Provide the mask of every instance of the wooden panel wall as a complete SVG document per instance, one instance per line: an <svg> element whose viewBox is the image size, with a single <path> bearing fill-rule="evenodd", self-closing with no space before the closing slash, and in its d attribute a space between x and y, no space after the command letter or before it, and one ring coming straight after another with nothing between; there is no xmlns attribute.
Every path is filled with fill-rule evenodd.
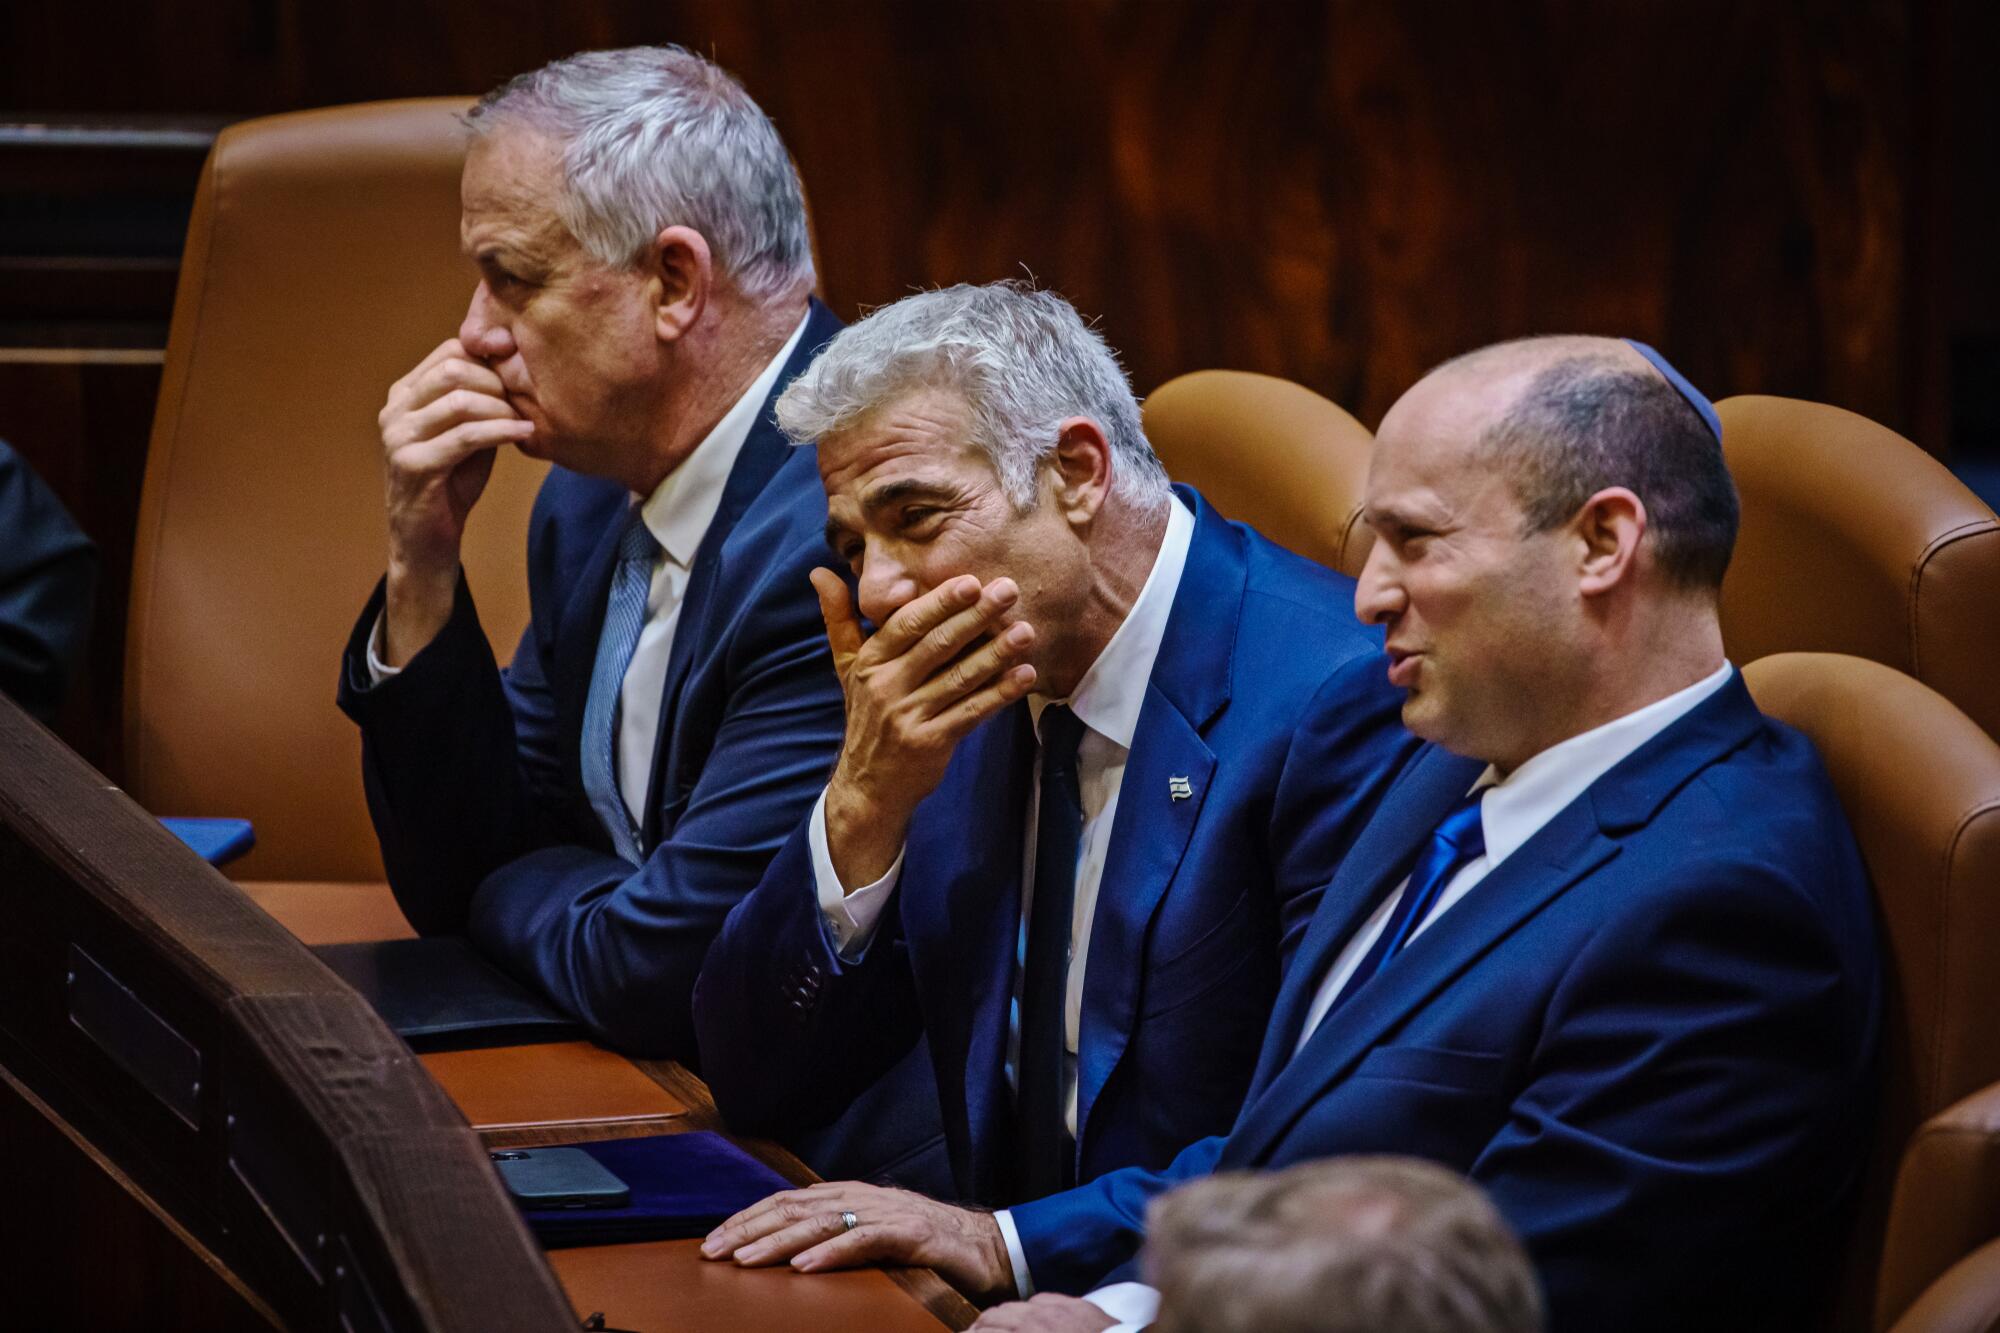
<svg viewBox="0 0 2000 1333"><path fill-rule="evenodd" d="M256 112L364 98L479 90L520 69L580 47L673 39L710 53L737 72L778 120L801 162L816 209L830 295L844 314L925 284L1031 273L1100 317L1142 388L1197 366L1250 367L1306 381L1373 420L1431 362L1492 339L1551 329L1614 331L1655 340L1715 393L1761 390L1827 398L1923 435L1940 429L1939 342L1920 245L1932 184L1925 136L1941 0L1469 0L1206 3L1094 0L962 4L889 0L407 0L187 0L136 9L88 4L10 6L0 21L0 106L107 111Z"/></svg>
<svg viewBox="0 0 2000 1333"><path fill-rule="evenodd" d="M1548 330L1623 333L1656 343L1713 395L1763 391L1831 401L1887 422L1938 453L1950 447L1955 362L1962 432L1977 378L2000 380L2000 273L1982 227L1951 221L1950 202L1992 200L2000 173L1973 110L1991 107L1992 0L584 0L170 0L145 6L0 4L0 119L24 111L238 116L370 98L480 91L521 70L580 48L671 40L714 55L772 112L799 159L815 212L828 297L844 316L931 284L1027 275L1072 297L1122 352L1141 392L1187 370L1224 365L1289 376L1339 400L1371 425L1428 365L1486 341ZM115 560L130 548L129 520L104 515L137 493L133 441L22 438L38 422L129 420L122 400L91 401L82 378L15 373L5 387L73 395L59 404L0 400L0 425L32 459L91 454L53 469L94 489L64 492ZM116 773L117 626L94 649L95 698L73 709L65 734ZM111 570L106 614L123 605L123 578Z"/></svg>

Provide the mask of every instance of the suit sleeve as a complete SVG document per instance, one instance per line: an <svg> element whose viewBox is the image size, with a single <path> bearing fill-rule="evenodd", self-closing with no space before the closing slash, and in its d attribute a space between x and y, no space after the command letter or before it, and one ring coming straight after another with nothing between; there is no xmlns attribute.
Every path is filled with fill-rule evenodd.
<svg viewBox="0 0 2000 1333"><path fill-rule="evenodd" d="M1322 893L1356 838L1376 812L1384 793L1422 745L1400 723L1404 693L1388 683L1386 657L1372 650L1345 663L1324 681L1301 716L1276 788L1269 835L1280 930L1281 966L1287 968L1317 909Z"/></svg>
<svg viewBox="0 0 2000 1333"><path fill-rule="evenodd" d="M1554 993L1524 1089L1470 1171L1526 1242L1546 1285L1553 1329L1655 1328L1667 1317L1657 1299L1695 1273L1731 1327L1791 1327L1801 1312L1758 1308L1762 1301L1783 1299L1787 1284L1742 1269L1741 1255L1786 1251L1788 1268L1837 1251L1841 1202L1865 1153L1870 1081L1864 1069L1877 1024L1875 979L1868 946L1840 947L1842 925L1773 869L1744 865L1690 874L1667 904L1615 920L1589 942ZM1814 1212L1826 1226L1801 1229L1797 1219Z"/></svg>
<svg viewBox="0 0 2000 1333"><path fill-rule="evenodd" d="M480 882L497 867L562 835L552 705L543 676L540 641L533 623L525 631L510 670L502 676L462 573L450 618L439 634L394 676L374 685L367 664L368 643L386 595L380 583L354 628L343 658L338 704L361 728L364 786L392 888L404 913L420 933L458 933L467 929L470 904Z"/></svg>
<svg viewBox="0 0 2000 1333"><path fill-rule="evenodd" d="M775 568L759 595L762 605L749 617L728 651L729 697L714 740L674 827L637 870L612 854L572 842L545 846L496 867L482 881L470 905L469 932L487 955L541 988L609 1044L638 1053L692 1057L695 1047L689 1005L702 958L731 909L757 884L775 854L801 825L827 776L843 730L844 709L814 598L791 587L808 590L806 553ZM522 740L524 752L537 748L532 734Z"/></svg>
<svg viewBox="0 0 2000 1333"><path fill-rule="evenodd" d="M0 443L0 689L44 722L54 716L85 638L92 614L98 564L96 551L49 489L5 443Z"/></svg>
<svg viewBox="0 0 2000 1333"><path fill-rule="evenodd" d="M703 966L693 1008L704 1075L728 1124L739 1132L784 1136L832 1123L857 1096L886 1074L921 1036L920 1010L899 920L900 891L896 889L864 953L845 960L833 948L818 902L809 824L795 832L758 885L728 917Z"/></svg>
<svg viewBox="0 0 2000 1333"><path fill-rule="evenodd" d="M1126 1280L1144 1239L1146 1210L1152 1199L1182 1183L1208 1175L1216 1168L1225 1140L1221 1135L1195 1141L1158 1172L1132 1166L1111 1172L1073 1189L1008 1209L1028 1262L1034 1290L1079 1296L1112 1280Z"/></svg>

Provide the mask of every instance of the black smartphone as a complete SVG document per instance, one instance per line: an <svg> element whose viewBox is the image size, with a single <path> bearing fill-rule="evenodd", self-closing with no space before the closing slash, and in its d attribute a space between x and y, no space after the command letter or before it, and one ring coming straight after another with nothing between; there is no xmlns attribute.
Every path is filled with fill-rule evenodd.
<svg viewBox="0 0 2000 1333"><path fill-rule="evenodd" d="M489 1153L510 1193L525 1208L618 1208L628 1206L631 1194L625 1183L585 1151L572 1147L500 1150Z"/></svg>

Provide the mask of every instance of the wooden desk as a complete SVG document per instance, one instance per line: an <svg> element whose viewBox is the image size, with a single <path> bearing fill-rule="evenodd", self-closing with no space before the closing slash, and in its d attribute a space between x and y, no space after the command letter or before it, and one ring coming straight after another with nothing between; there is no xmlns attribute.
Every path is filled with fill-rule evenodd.
<svg viewBox="0 0 2000 1333"><path fill-rule="evenodd" d="M938 1276L925 1269L868 1270L807 1276L786 1269L748 1270L701 1260L695 1240L551 1250L547 1258L580 1317L602 1311L609 1326L647 1333L687 1333L715 1329L798 1330L868 1328L873 1333L966 1328L977 1310ZM554 1043L419 1057L491 1148L558 1145L589 1140L697 1130L726 1131L705 1083L674 1061L631 1060L585 1043ZM308 942L327 943L408 935L385 885L242 885L253 901ZM816 1180L810 1169L778 1144L732 1136L731 1140L796 1184Z"/></svg>

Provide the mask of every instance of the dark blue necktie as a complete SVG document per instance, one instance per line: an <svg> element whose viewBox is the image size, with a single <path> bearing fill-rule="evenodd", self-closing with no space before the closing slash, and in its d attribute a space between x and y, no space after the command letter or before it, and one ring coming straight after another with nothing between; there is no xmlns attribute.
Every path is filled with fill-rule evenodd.
<svg viewBox="0 0 2000 1333"><path fill-rule="evenodd" d="M1064 1122L1063 1070L1067 1044L1065 1014L1076 876L1083 825L1077 754L1085 727L1069 708L1052 704L1040 718L1041 770L1032 898L1021 989L1016 1095L1021 1198L1035 1200L1073 1185L1074 1147Z"/></svg>
<svg viewBox="0 0 2000 1333"><path fill-rule="evenodd" d="M1484 854L1485 846L1480 811L1484 788L1470 796L1447 816L1418 855L1401 898L1384 927L1325 1014L1329 1017L1398 953L1435 906L1448 883L1465 865Z"/></svg>

